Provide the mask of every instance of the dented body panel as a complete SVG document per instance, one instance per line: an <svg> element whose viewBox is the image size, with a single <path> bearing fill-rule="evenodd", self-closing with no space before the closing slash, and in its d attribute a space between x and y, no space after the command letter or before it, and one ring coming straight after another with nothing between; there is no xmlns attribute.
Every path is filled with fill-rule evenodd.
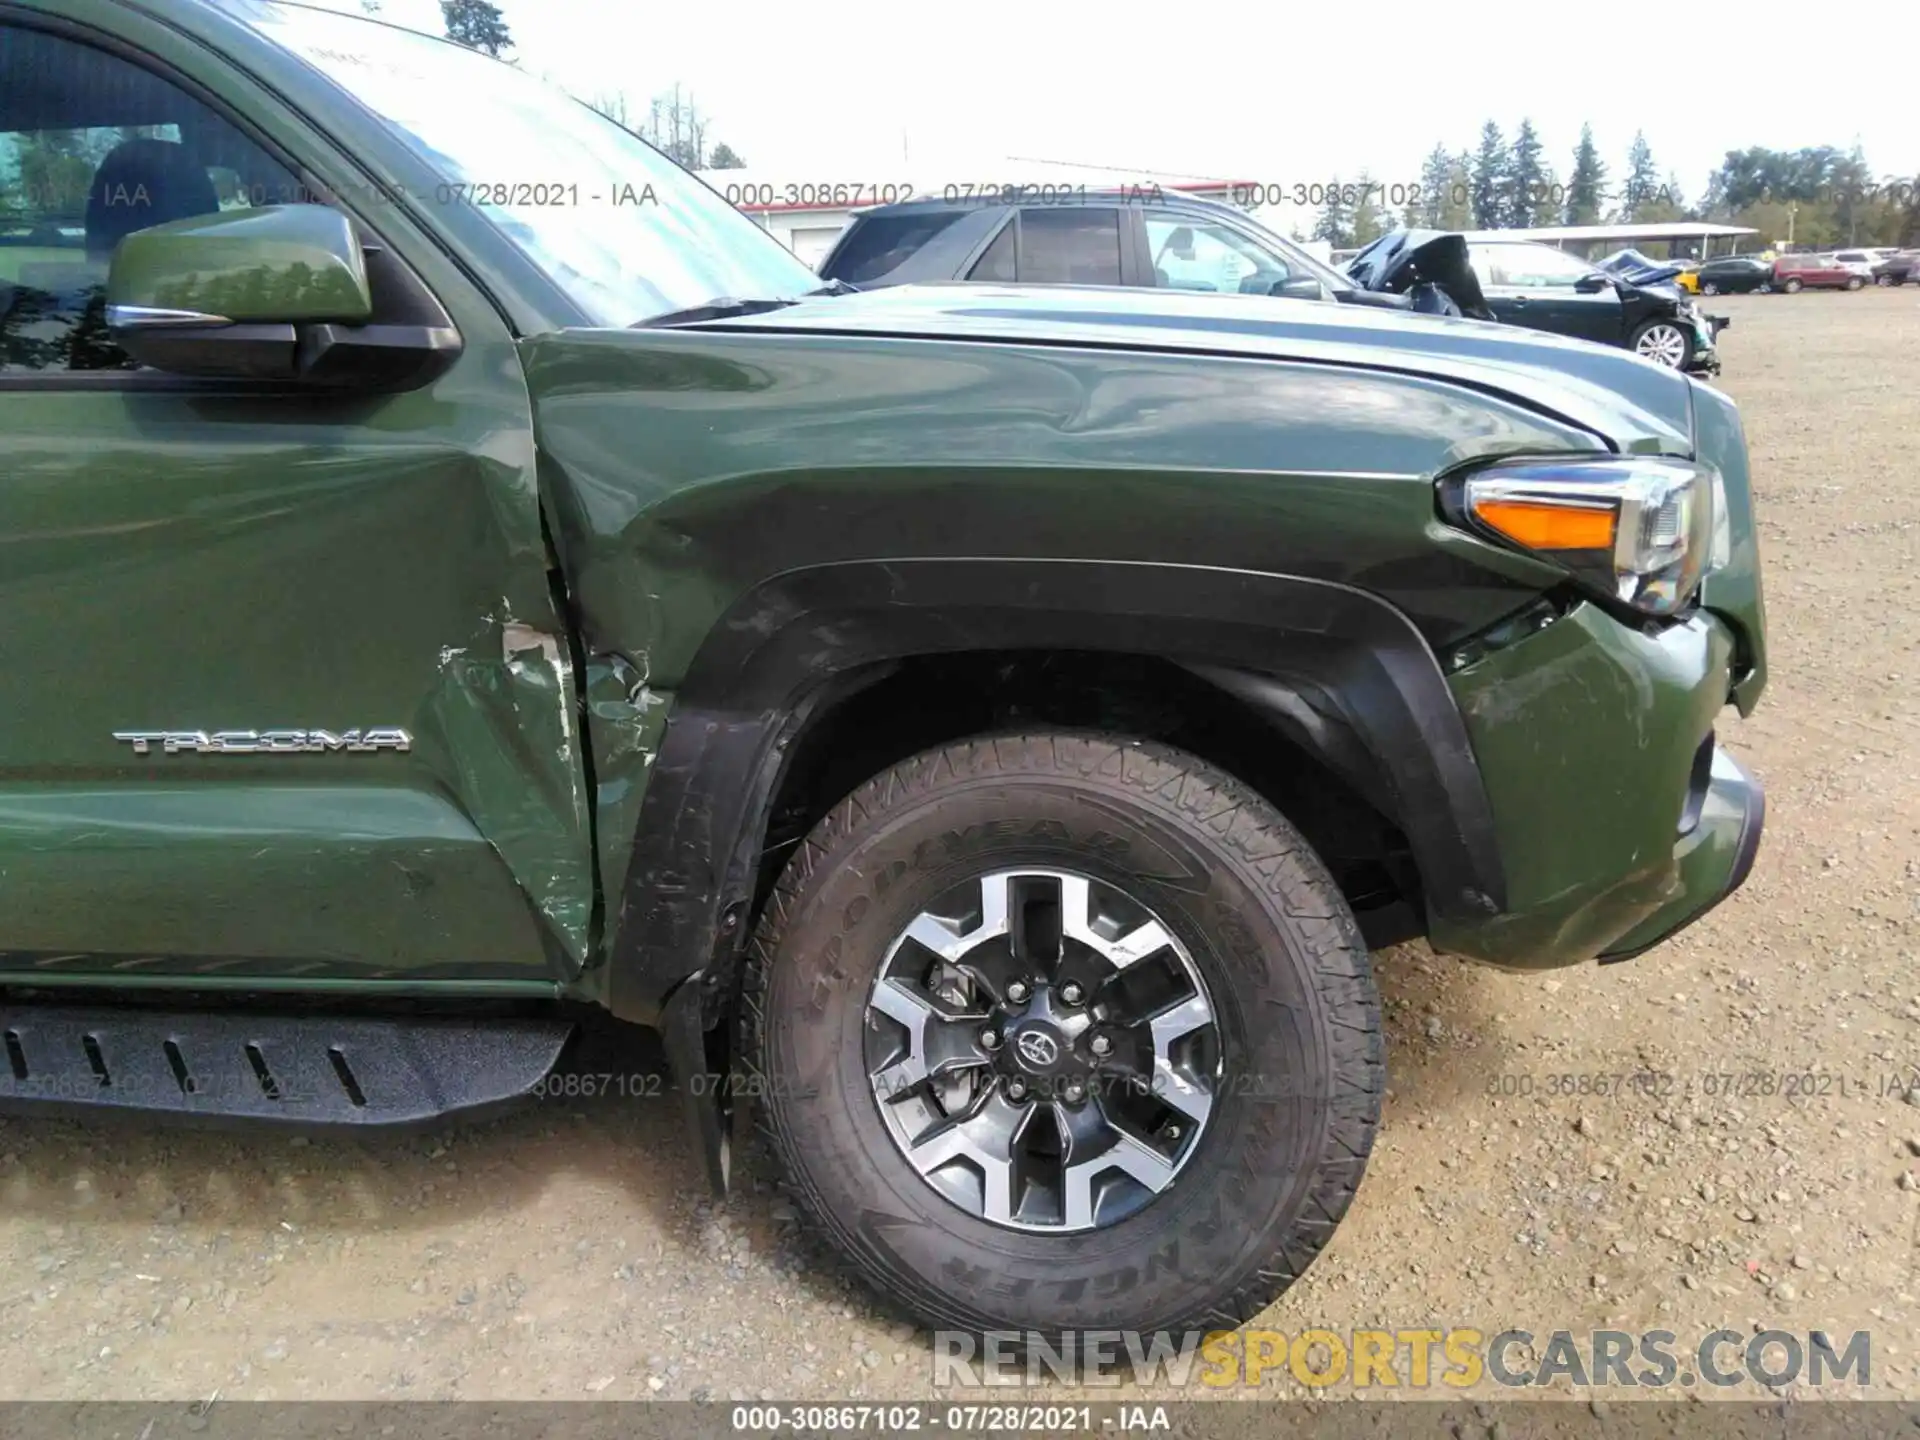
<svg viewBox="0 0 1920 1440"><path fill-rule="evenodd" d="M592 870L569 670L539 637L565 633L549 597L523 389L503 337L490 356L482 343L432 392L371 402L0 392L0 527L9 561L0 577L0 660L16 678L0 743L0 859L9 913L0 971L135 963L144 973L213 971L243 962L374 977L577 969L586 956Z"/></svg>

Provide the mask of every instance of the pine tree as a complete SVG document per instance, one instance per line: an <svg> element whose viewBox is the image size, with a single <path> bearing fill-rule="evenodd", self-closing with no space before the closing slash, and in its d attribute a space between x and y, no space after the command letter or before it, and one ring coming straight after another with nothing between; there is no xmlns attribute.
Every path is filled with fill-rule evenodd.
<svg viewBox="0 0 1920 1440"><path fill-rule="evenodd" d="M1349 245L1362 248L1384 233L1389 226L1389 220L1375 200L1375 193L1379 188L1364 169L1353 189L1354 204L1349 225Z"/></svg>
<svg viewBox="0 0 1920 1440"><path fill-rule="evenodd" d="M1565 223L1569 225L1591 225L1600 221L1606 196L1606 169L1599 156L1590 125L1583 125L1566 193Z"/></svg>
<svg viewBox="0 0 1920 1440"><path fill-rule="evenodd" d="M713 146L708 158L708 168L717 170L745 168L746 162L726 142L719 142Z"/></svg>
<svg viewBox="0 0 1920 1440"><path fill-rule="evenodd" d="M511 37L500 8L489 0L441 0L446 38L496 58L512 47Z"/></svg>
<svg viewBox="0 0 1920 1440"><path fill-rule="evenodd" d="M1414 203L1409 206L1408 228L1436 229L1443 227L1454 160L1438 142L1422 166L1419 182L1419 193Z"/></svg>
<svg viewBox="0 0 1920 1440"><path fill-rule="evenodd" d="M1523 118L1511 149L1506 172L1506 194L1501 223L1503 228L1526 228L1534 223L1537 203L1544 190L1546 179L1541 158L1542 146L1529 118Z"/></svg>
<svg viewBox="0 0 1920 1440"><path fill-rule="evenodd" d="M1629 152L1628 171L1620 193L1619 220L1630 222L1639 219L1646 208L1660 199L1660 181L1650 148L1642 132L1637 132Z"/></svg>
<svg viewBox="0 0 1920 1440"><path fill-rule="evenodd" d="M1453 157L1442 209L1440 228L1452 231L1472 229L1472 174L1473 158L1470 152L1463 150Z"/></svg>
<svg viewBox="0 0 1920 1440"><path fill-rule="evenodd" d="M1346 188L1337 179L1327 187L1326 202L1317 217L1311 235L1312 239L1329 243L1335 249L1351 248L1352 242L1352 211L1347 202Z"/></svg>
<svg viewBox="0 0 1920 1440"><path fill-rule="evenodd" d="M1560 225L1565 192L1559 183L1553 166L1543 161L1541 165L1539 187L1534 196L1527 222L1529 227L1550 227Z"/></svg>
<svg viewBox="0 0 1920 1440"><path fill-rule="evenodd" d="M1473 159L1471 190L1471 210L1475 227L1483 230L1503 228L1506 218L1506 188L1509 154L1498 125L1491 118L1483 126L1478 150Z"/></svg>

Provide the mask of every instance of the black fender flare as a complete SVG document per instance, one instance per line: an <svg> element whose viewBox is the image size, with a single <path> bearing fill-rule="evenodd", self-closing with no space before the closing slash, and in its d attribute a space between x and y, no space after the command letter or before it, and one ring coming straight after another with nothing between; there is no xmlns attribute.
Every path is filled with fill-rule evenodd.
<svg viewBox="0 0 1920 1440"><path fill-rule="evenodd" d="M895 660L983 649L1066 649L1148 654L1175 660L1254 706L1354 783L1407 835L1430 910L1469 919L1498 913L1505 905L1505 883L1490 804L1459 712L1429 644L1405 614L1379 597L1349 585L1298 576L1156 562L938 558L826 564L783 572L743 595L709 631L678 689L646 790L610 947L607 1005L620 1018L657 1025L669 996L691 976L719 986L746 938L763 837L790 744L816 714Z"/></svg>

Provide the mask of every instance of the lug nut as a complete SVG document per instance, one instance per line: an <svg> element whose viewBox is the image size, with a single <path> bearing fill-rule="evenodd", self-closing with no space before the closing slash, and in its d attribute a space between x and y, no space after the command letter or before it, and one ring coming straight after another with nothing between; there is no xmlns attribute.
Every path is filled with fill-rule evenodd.
<svg viewBox="0 0 1920 1440"><path fill-rule="evenodd" d="M1164 1127L1164 1132L1168 1140L1176 1140L1180 1139L1183 1132L1181 1127L1175 1123L1170 1123Z"/></svg>
<svg viewBox="0 0 1920 1440"><path fill-rule="evenodd" d="M1007 993L1010 1000L1017 1002L1026 1000L1030 993L1030 988L1024 980L1014 980L1007 986Z"/></svg>
<svg viewBox="0 0 1920 1440"><path fill-rule="evenodd" d="M992 1028L984 1028L979 1035L979 1042L983 1048L990 1050L997 1048L1001 1042L1001 1037L998 1031Z"/></svg>
<svg viewBox="0 0 1920 1440"><path fill-rule="evenodd" d="M1084 997L1084 992L1081 986L1076 982L1068 981L1061 988L1061 997L1064 1002L1070 1005L1078 1005Z"/></svg>
<svg viewBox="0 0 1920 1440"><path fill-rule="evenodd" d="M1086 1093L1084 1085L1077 1079L1069 1082L1064 1086L1063 1092L1064 1098L1071 1103L1076 1103L1083 1099Z"/></svg>
<svg viewBox="0 0 1920 1440"><path fill-rule="evenodd" d="M1027 1083L1016 1076L1007 1083L1007 1096L1014 1101L1020 1101L1025 1099L1028 1092Z"/></svg>
<svg viewBox="0 0 1920 1440"><path fill-rule="evenodd" d="M1090 1049L1095 1055L1104 1056L1110 1053L1113 1047L1112 1040L1106 1034L1095 1034L1090 1041Z"/></svg>

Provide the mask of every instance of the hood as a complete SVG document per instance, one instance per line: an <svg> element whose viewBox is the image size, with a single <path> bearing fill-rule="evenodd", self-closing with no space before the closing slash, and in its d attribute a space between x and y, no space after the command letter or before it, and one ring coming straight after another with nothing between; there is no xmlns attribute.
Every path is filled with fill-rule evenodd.
<svg viewBox="0 0 1920 1440"><path fill-rule="evenodd" d="M1402 229L1389 232L1358 252L1347 264L1344 272L1363 290L1401 295L1422 286L1436 287L1452 299L1464 316L1486 320L1494 319L1469 260L1468 242L1461 233Z"/></svg>
<svg viewBox="0 0 1920 1440"><path fill-rule="evenodd" d="M1641 288L1660 285L1680 275L1687 266L1680 264L1653 261L1630 248L1616 253L1598 262L1598 267Z"/></svg>
<svg viewBox="0 0 1920 1440"><path fill-rule="evenodd" d="M1066 345L1212 354L1386 370L1413 374L1494 393L1588 430L1621 451L1690 455L1692 448L1691 386L1684 377L1620 350L1511 326L1318 301L1138 288L1050 286L1018 287L952 282L810 298L764 313L702 322L690 328L756 332L827 333L986 343Z"/></svg>

